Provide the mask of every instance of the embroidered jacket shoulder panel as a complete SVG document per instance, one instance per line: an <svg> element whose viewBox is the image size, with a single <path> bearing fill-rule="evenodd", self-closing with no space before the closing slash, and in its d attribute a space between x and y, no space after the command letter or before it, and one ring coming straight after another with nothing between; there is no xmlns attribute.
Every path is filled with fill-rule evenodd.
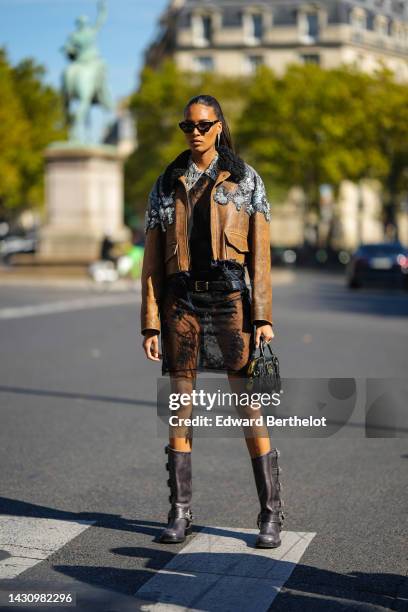
<svg viewBox="0 0 408 612"><path fill-rule="evenodd" d="M235 188L228 187L223 183L217 186L214 196L214 200L218 203L223 205L232 202L235 206L238 211L243 207L250 216L256 212L260 212L264 214L266 220L270 222L270 206L267 198L264 184L262 179L255 169L245 162L245 176L237 184Z"/></svg>

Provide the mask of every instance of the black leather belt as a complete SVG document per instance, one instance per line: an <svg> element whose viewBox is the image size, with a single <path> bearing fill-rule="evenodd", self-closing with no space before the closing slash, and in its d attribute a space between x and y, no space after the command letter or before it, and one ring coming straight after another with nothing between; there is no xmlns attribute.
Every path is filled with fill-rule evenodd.
<svg viewBox="0 0 408 612"><path fill-rule="evenodd" d="M241 280L216 280L212 281L200 280L189 279L188 283L189 289L195 292L222 291L227 291L240 290L246 288L245 281Z"/></svg>

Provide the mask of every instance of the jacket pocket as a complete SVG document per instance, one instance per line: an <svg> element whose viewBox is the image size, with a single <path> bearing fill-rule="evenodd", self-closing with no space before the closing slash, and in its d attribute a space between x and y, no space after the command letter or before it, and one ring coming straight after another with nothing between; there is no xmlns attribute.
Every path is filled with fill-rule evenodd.
<svg viewBox="0 0 408 612"><path fill-rule="evenodd" d="M243 263L245 259L245 253L249 252L248 245L248 240L247 236L233 230L229 229L224 229L225 241L225 251L227 259L234 259L240 263Z"/></svg>

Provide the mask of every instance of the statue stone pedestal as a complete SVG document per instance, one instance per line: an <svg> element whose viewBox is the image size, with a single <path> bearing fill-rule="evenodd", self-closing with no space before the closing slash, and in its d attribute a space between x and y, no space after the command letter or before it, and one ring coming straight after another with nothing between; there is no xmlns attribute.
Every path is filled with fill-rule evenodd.
<svg viewBox="0 0 408 612"><path fill-rule="evenodd" d="M90 262L99 258L101 242L104 235L108 234L115 243L131 239L131 231L123 224L123 157L113 145L88 145L72 142L50 144L45 153L46 163L46 221L39 234L39 248L38 259L45 261L73 261Z"/></svg>

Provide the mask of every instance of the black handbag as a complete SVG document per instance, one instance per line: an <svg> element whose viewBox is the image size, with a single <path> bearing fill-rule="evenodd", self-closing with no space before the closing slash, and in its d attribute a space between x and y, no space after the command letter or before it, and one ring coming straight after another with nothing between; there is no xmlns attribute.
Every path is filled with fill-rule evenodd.
<svg viewBox="0 0 408 612"><path fill-rule="evenodd" d="M266 343L261 337L259 349L259 356L257 356L257 349L255 348L249 360L246 372L247 378L246 387L249 392L271 393L279 393L283 392L281 386L280 367L278 357L272 350L270 343Z"/></svg>

